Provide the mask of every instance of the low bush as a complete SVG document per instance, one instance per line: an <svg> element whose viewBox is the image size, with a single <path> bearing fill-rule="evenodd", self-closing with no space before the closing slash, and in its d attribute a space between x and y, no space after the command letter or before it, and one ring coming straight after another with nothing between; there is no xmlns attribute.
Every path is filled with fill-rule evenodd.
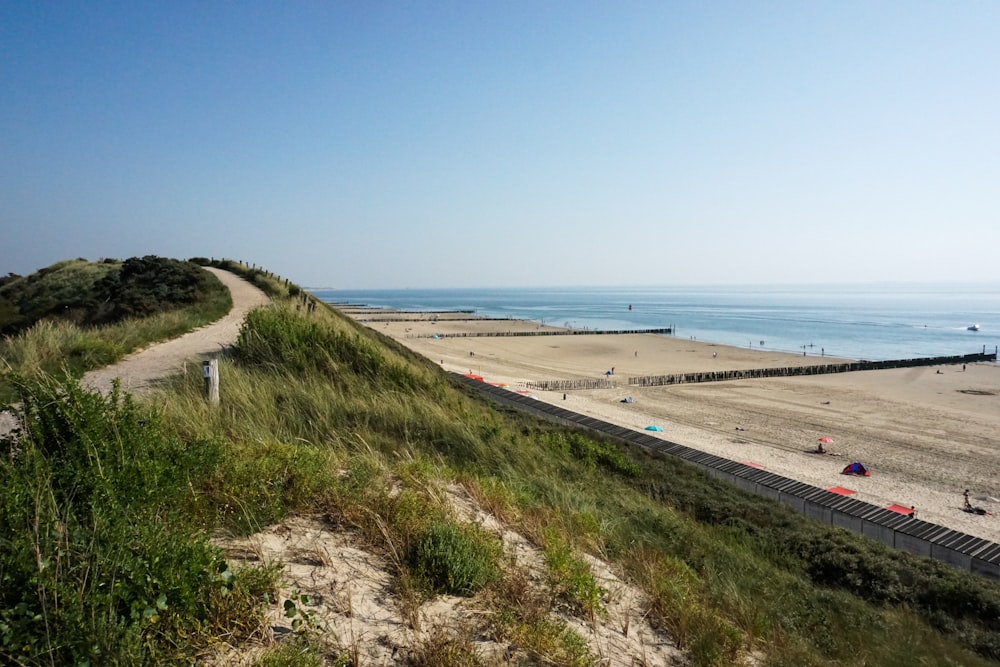
<svg viewBox="0 0 1000 667"><path fill-rule="evenodd" d="M435 592L465 596L471 596L497 579L500 572L499 562L503 551L498 539L473 524L460 525L450 521L437 521L431 525L416 545L409 561L417 577L424 579Z"/></svg>
<svg viewBox="0 0 1000 667"><path fill-rule="evenodd" d="M555 594L571 606L577 613L581 613L593 620L603 609L602 598L608 592L599 586L587 561L575 552L571 546L555 531L549 530L546 534L544 553L549 574L549 582Z"/></svg>
<svg viewBox="0 0 1000 667"><path fill-rule="evenodd" d="M117 272L110 272L94 284L92 293L88 297L87 311L83 320L86 325L108 324L128 318L149 316L154 313L196 303L218 288L216 278L193 263L153 256L147 256L140 258L136 257L125 260Z"/></svg>

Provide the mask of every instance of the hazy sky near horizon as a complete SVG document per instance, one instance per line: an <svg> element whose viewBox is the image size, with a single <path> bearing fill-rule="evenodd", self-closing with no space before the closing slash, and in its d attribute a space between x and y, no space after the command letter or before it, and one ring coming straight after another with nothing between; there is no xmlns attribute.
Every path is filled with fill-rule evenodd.
<svg viewBox="0 0 1000 667"><path fill-rule="evenodd" d="M0 273L29 273L62 259L147 255L231 257L262 265L303 285L354 288L850 282L863 281L1000 282L1000 3L978 1L654 2L159 2L10 2L0 3Z"/></svg>

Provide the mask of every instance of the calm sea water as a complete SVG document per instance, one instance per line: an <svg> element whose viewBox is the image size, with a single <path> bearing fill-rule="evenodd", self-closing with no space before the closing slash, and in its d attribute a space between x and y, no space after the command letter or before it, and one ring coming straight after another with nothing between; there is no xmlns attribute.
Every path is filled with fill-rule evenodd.
<svg viewBox="0 0 1000 667"><path fill-rule="evenodd" d="M600 330L675 327L675 336L730 345L783 351L859 359L891 359L962 354L994 350L1000 342L1000 285L934 285L774 286L636 287L476 289L327 290L312 290L317 297L329 303L349 303L416 311L473 310L479 315L533 320L551 325ZM972 324L980 324L980 331L967 330Z"/></svg>

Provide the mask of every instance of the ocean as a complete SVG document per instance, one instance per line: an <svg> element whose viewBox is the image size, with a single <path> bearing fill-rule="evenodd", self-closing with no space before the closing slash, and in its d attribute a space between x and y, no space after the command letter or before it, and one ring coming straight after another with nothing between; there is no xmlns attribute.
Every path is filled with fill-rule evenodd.
<svg viewBox="0 0 1000 667"><path fill-rule="evenodd" d="M544 324L594 330L636 329L673 327L675 336L728 345L855 359L882 360L992 352L1000 345L1000 285L890 285L602 287L356 290L310 289L316 297L331 304L346 303L418 311L472 310L480 316L533 320ZM968 329L978 323L979 331Z"/></svg>

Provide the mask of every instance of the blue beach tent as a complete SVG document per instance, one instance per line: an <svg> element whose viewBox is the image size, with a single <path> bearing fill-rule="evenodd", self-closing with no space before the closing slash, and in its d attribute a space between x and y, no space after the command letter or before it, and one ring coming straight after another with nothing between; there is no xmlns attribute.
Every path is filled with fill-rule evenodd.
<svg viewBox="0 0 1000 667"><path fill-rule="evenodd" d="M866 466L857 461L850 464L843 469L842 474L847 474L863 476L870 476L870 473Z"/></svg>

